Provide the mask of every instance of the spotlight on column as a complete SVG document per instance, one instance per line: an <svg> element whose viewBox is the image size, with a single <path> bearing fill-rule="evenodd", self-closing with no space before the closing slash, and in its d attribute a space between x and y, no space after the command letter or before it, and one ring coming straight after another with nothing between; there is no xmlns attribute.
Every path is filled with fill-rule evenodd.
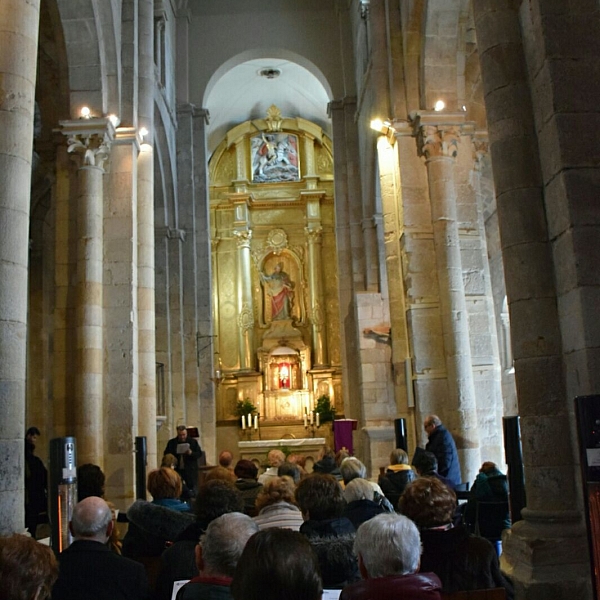
<svg viewBox="0 0 600 600"><path fill-rule="evenodd" d="M445 106L446 106L444 101L440 99L436 101L434 108L434 110L438 112L444 110Z"/></svg>
<svg viewBox="0 0 600 600"><path fill-rule="evenodd" d="M373 119L370 123L371 129L385 136L388 140L390 144L394 144L395 140L395 130L390 121L388 120L383 121L380 119Z"/></svg>
<svg viewBox="0 0 600 600"><path fill-rule="evenodd" d="M381 132L383 127L383 121L380 119L374 119L370 122L370 126L374 131Z"/></svg>
<svg viewBox="0 0 600 600"><path fill-rule="evenodd" d="M91 111L89 107L85 106L83 106L80 110L80 114L81 118L88 119L90 119L92 115L91 116Z"/></svg>

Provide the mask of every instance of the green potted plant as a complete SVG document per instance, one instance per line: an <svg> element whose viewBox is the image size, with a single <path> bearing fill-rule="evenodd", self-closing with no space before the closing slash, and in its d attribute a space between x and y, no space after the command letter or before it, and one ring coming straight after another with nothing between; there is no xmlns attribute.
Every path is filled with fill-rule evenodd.
<svg viewBox="0 0 600 600"><path fill-rule="evenodd" d="M256 413L258 409L252 402L249 397L242 400L238 400L236 404L235 412L236 416L240 419L240 425L243 426L244 422L249 428L251 425L251 420L252 416ZM241 419L244 417L244 420Z"/></svg>
<svg viewBox="0 0 600 600"><path fill-rule="evenodd" d="M327 422L332 422L335 418L335 409L332 405L329 395L324 394L317 398L315 408L315 412L319 414L321 424Z"/></svg>

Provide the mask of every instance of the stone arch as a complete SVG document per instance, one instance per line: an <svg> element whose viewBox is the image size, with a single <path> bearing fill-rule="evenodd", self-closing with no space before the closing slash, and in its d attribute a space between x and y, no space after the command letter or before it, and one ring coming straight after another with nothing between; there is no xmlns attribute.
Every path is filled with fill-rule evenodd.
<svg viewBox="0 0 600 600"><path fill-rule="evenodd" d="M77 117L82 106L87 106L97 115L119 114L121 78L120 59L120 50L116 37L116 24L120 24L121 18L114 3L103 0L83 0L74 4L71 0L56 0L62 23L69 69L68 73L70 93L71 117Z"/></svg>
<svg viewBox="0 0 600 600"><path fill-rule="evenodd" d="M325 90L330 101L334 98L332 89L327 79L322 71L311 61L299 54L284 48L256 48L249 49L234 56L223 62L221 66L217 68L207 83L203 98L203 106L206 106L209 97L216 83L232 68L250 60L266 57L273 57L288 60L297 64L308 70L319 82Z"/></svg>
<svg viewBox="0 0 600 600"><path fill-rule="evenodd" d="M423 40L420 69L420 109L431 110L438 99L443 99L448 110L460 110L465 100L465 34L467 27L470 3L466 0L447 0L441 5L437 3L426 3L422 17L422 28Z"/></svg>

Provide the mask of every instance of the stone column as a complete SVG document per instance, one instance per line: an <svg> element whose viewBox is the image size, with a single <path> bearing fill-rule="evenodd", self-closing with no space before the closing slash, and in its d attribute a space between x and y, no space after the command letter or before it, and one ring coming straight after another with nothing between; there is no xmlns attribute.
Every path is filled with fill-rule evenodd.
<svg viewBox="0 0 600 600"><path fill-rule="evenodd" d="M75 412L75 431L78 459L81 464L90 463L104 466L103 377L104 373L103 296L103 187L104 163L108 157L114 132L111 123L106 118L60 122L62 133L68 137L68 152L76 155L78 164L76 209L77 221L76 341Z"/></svg>
<svg viewBox="0 0 600 600"><path fill-rule="evenodd" d="M415 124L419 151L425 158L427 170L438 280L448 387L448 410L441 403L439 412L454 436L461 460L463 480L467 481L473 479L479 469L480 461L475 392L472 367L468 318L462 269L461 253L456 210L456 196L454 174L454 162L458 149L461 115L453 120L451 115L422 114L417 116Z"/></svg>
<svg viewBox="0 0 600 600"><path fill-rule="evenodd" d="M0 172L0 312L0 412L2 416L0 424L0 452L3 458L0 468L0 536L23 530L24 509L23 488L23 440L25 428L25 397L27 302L28 284L27 278L29 214L34 104L39 14L39 1L5 0L0 8L0 79L3 85L0 100Z"/></svg>
<svg viewBox="0 0 600 600"><path fill-rule="evenodd" d="M157 459L156 420L156 349L155 316L154 195L154 155L153 151L154 125L154 90L155 86L154 49L154 9L152 0L140 0L138 5L139 21L138 125L145 128L148 132L144 138L137 160L137 202L138 258L137 270L138 280L137 299L138 321L139 386L138 407L138 435L146 437L147 447L147 469L156 468Z"/></svg>
<svg viewBox="0 0 600 600"><path fill-rule="evenodd" d="M254 371L254 338L253 340L254 315L252 295L250 243L252 236L252 231L249 227L249 214L246 196L242 200L234 200L234 235L237 239L238 258L237 263L237 295L240 365L241 371Z"/></svg>
<svg viewBox="0 0 600 600"><path fill-rule="evenodd" d="M154 167L153 146L145 143L141 147L137 162L138 247L138 332L139 378L138 435L147 437L147 469L155 468L157 459L156 434L156 349L155 316L155 279L154 214Z"/></svg>
<svg viewBox="0 0 600 600"><path fill-rule="evenodd" d="M104 463L107 473L119 473L118 477L108 477L106 484L106 497L113 499L122 511L133 498L134 483L134 438L138 429L139 370L138 335L138 264L137 173L140 142L136 128L122 126L116 129L115 139L111 145L110 172L107 177L104 201L104 299L103 303L105 348L104 363L104 422L105 438Z"/></svg>
<svg viewBox="0 0 600 600"><path fill-rule="evenodd" d="M334 151L335 191L335 217L338 271L340 320L342 324L340 331L340 344L344 377L342 381L345 413L354 416L362 414L362 401L355 392L359 387L359 350L356 337L356 327L354 305L354 289L351 222L350 208L350 199L348 173L353 167L346 159L347 135L347 124L346 113L354 104L347 106L344 100L330 102L328 109L332 122Z"/></svg>
<svg viewBox="0 0 600 600"><path fill-rule="evenodd" d="M564 7L550 2L514 2L506 0L474 0L473 7L488 121L490 144L509 309L525 473L527 506L522 512L523 517L504 538L503 562L515 581L517 597L531 599L550 597L554 600L592 599L588 543L583 516L584 512L572 398L579 392L596 393L597 387L587 387L586 381L598 362L590 361L581 369L567 363L575 353L565 343L573 330L580 344L586 340L585 315L570 306L570 320L560 319L561 299L557 289L565 274L574 286L581 285L576 274L579 258L565 261L558 251L564 238L552 229L560 223L572 233L574 219L586 224L585 216L597 200L596 169L589 169L589 156L597 150L597 136L587 136L590 119L597 111L595 95L580 94L589 84L588 66L597 60L588 40L598 38L598 3L582 3L576 19L566 19ZM581 213L569 214L568 200L581 202ZM565 93L565 63L570 71L569 88L579 93ZM564 178L573 176L577 187L571 191ZM581 382L569 389L564 377ZM575 179L589 173L589 182ZM584 252L593 258L592 244ZM572 145L565 156L562 144ZM573 130L571 118L582 128Z"/></svg>
<svg viewBox="0 0 600 600"><path fill-rule="evenodd" d="M210 232L210 200L209 195L207 133L209 122L209 114L207 109L196 109L193 114L193 153L195 246L196 268L196 295L197 333L205 339L215 340L214 333L212 286L212 258ZM202 430L202 442L209 464L216 464L216 414L215 387L212 380L214 376L214 344L209 344L210 351L199 356L198 364L199 384L199 411Z"/></svg>
<svg viewBox="0 0 600 600"><path fill-rule="evenodd" d="M322 228L320 222L320 197L307 197L307 219L308 225L305 229L308 245L308 252L307 256L308 262L309 306L309 318L311 323L312 337L313 366L317 368L328 366L327 343L327 333L324 325L325 319L325 310L323 294L321 249L322 251Z"/></svg>

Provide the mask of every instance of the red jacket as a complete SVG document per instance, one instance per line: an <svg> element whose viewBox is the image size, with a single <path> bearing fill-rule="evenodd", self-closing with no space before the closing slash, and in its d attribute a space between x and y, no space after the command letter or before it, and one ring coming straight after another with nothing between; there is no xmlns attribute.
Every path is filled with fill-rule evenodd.
<svg viewBox="0 0 600 600"><path fill-rule="evenodd" d="M363 580L352 584L344 588L340 596L340 600L396 600L400 598L406 598L412 600L440 600L441 583L438 577L432 573L417 573L410 575L395 575Z"/></svg>

